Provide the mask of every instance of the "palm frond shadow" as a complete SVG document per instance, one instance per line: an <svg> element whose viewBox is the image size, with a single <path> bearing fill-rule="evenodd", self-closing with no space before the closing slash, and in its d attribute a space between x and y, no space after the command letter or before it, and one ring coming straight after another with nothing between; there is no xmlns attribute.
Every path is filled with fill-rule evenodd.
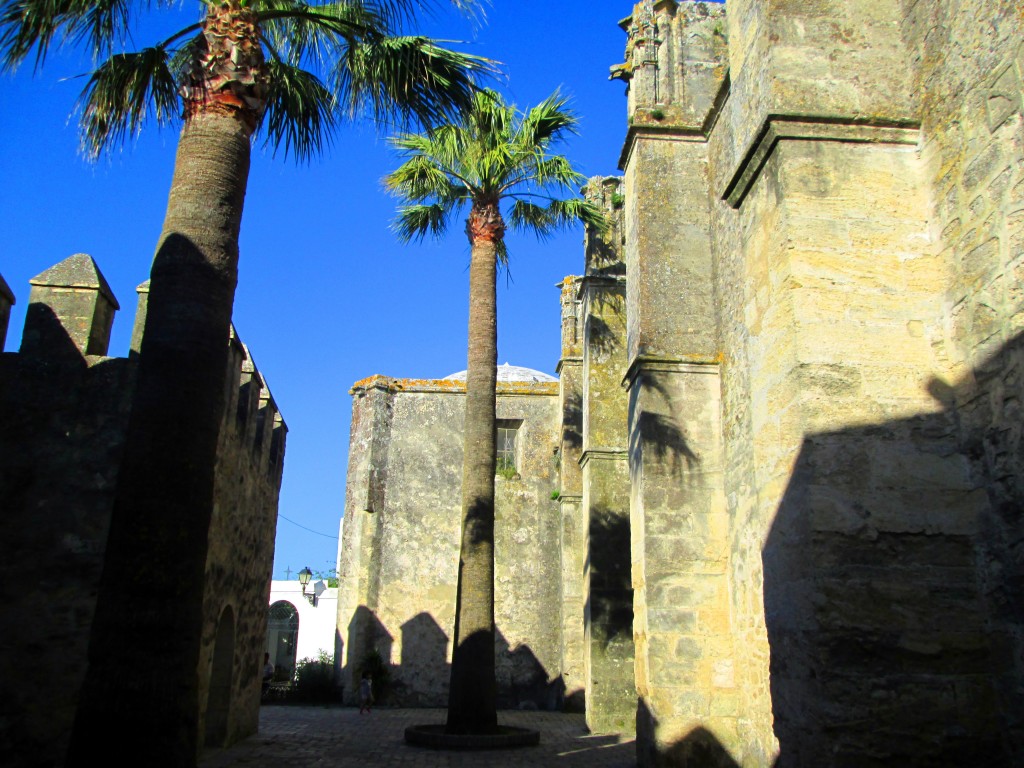
<svg viewBox="0 0 1024 768"><path fill-rule="evenodd" d="M608 322L601 317L595 315L588 319L589 332L587 337L589 350L601 357L609 356L620 350L622 346L621 340L625 335L623 331L614 329Z"/></svg>
<svg viewBox="0 0 1024 768"><path fill-rule="evenodd" d="M562 415L562 440L564 445L577 450L583 447L583 425L582 399L579 393L574 392L566 398Z"/></svg>
<svg viewBox="0 0 1024 768"><path fill-rule="evenodd" d="M626 265L621 259L620 249L613 243L609 242L604 238L595 237L588 243L587 256L587 275L612 277L626 275Z"/></svg>
<svg viewBox="0 0 1024 768"><path fill-rule="evenodd" d="M669 473L681 478L684 473L697 471L701 463L700 457L691 447L684 431L679 425L675 415L676 411L670 391L656 372L644 378L645 386L659 395L667 407L668 414L645 411L640 414L629 434L629 455L638 455L645 450L651 452L658 463L667 466Z"/></svg>
<svg viewBox="0 0 1024 768"><path fill-rule="evenodd" d="M607 645L617 641L631 640L633 629L633 592L631 578L631 551L629 510L614 510L603 507L596 507L590 511L589 530L590 546L586 550L585 572L589 572L589 587L586 597L585 612L590 618L591 636Z"/></svg>

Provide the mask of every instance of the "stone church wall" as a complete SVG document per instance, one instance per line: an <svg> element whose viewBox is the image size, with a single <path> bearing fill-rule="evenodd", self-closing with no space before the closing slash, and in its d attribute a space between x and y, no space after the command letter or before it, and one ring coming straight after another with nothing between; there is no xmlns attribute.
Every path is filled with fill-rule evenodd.
<svg viewBox="0 0 1024 768"><path fill-rule="evenodd" d="M630 125L624 155L634 578L637 647L638 751L642 765L770 765L817 766L1014 764L1019 761L1020 572L1019 361L1015 278L1021 256L1021 12L1013 3L953 2L730 0L727 7L695 2L639 3L628 23L627 63L614 71L629 82Z"/></svg>
<svg viewBox="0 0 1024 768"><path fill-rule="evenodd" d="M356 701L358 677L367 654L376 649L389 667L389 680L378 698L404 706L445 706L447 702L459 548L464 382L449 380L409 380L375 376L353 386L353 413L340 574L338 627L344 644L342 675L346 702ZM553 708L561 703L565 686L561 678L559 543L561 523L558 504L551 496L558 488L554 451L557 446L557 383L501 383L496 406L498 421L518 422L516 477L497 477L495 545L496 560L495 607L499 706Z"/></svg>
<svg viewBox="0 0 1024 768"><path fill-rule="evenodd" d="M1024 219L1024 11L1012 0L729 0L729 4L642 0L623 23L627 55L611 76L627 83L627 126L620 179L592 179L586 194L607 207L615 226L609 241L587 237L586 274L561 283L562 337L558 412L558 552L559 657L569 705L584 705L592 729L618 729L635 705L639 765L801 768L1016 765L1024 761L1024 609L1024 502L1021 416ZM360 392L352 441L368 451L352 460L361 485L348 493L377 505L390 491L394 445L380 428L400 413L386 387ZM364 516L349 535L364 564L389 522ZM626 561L612 529L628 531L630 581L608 580ZM629 612L632 636L614 647L608 629ZM374 579L370 567L351 571L353 579Z"/></svg>
<svg viewBox="0 0 1024 768"><path fill-rule="evenodd" d="M3 542L1 622L9 631L0 664L4 695L0 699L0 761L9 766L61 765L74 716L78 690L85 672L89 635L133 385L138 332L129 358L107 357L110 328L119 305L92 259L81 253L34 278L20 352L0 354L0 482L0 538ZM233 370L225 384L230 403L221 434L215 507L207 567L206 625L199 667L201 726L212 743L228 744L256 731L267 600L286 427L243 345L231 338ZM146 600L145 591L125 589L124 600ZM15 297L0 295L3 318ZM140 286L140 319L145 313L146 285ZM219 626L222 643L214 659Z"/></svg>

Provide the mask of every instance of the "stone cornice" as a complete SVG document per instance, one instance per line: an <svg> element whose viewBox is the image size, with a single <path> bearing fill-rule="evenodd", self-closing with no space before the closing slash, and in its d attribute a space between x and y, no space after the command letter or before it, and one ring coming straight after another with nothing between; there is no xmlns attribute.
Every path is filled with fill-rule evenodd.
<svg viewBox="0 0 1024 768"><path fill-rule="evenodd" d="M577 296L581 297L590 290L611 289L621 290L626 288L626 279L625 275L587 275L580 282Z"/></svg>
<svg viewBox="0 0 1024 768"><path fill-rule="evenodd" d="M738 208L779 142L784 139L852 143L867 143L909 145L917 144L919 140L919 123L905 121L869 121L852 118L832 118L777 115L769 115L751 146L733 173L730 181L721 196L732 208Z"/></svg>
<svg viewBox="0 0 1024 768"><path fill-rule="evenodd" d="M644 138L655 140L686 142L707 142L707 136L700 127L666 124L631 124L628 129L624 144L619 157L618 166L619 171L625 171L633 150L639 139Z"/></svg>
<svg viewBox="0 0 1024 768"><path fill-rule="evenodd" d="M722 82L710 107L701 124L661 122L653 119L653 112L658 109L659 105L637 109L629 126L618 163L618 169L624 171L638 139L643 138L696 142L706 142L719 118L731 91L730 73L726 72Z"/></svg>
<svg viewBox="0 0 1024 768"><path fill-rule="evenodd" d="M584 451L579 460L580 467L583 468L592 460L603 461L624 461L628 460L628 450L619 448L591 448Z"/></svg>
<svg viewBox="0 0 1024 768"><path fill-rule="evenodd" d="M394 378L381 375L375 375L356 382L349 391L350 396L375 389L392 393L408 392L413 393L466 394L466 380ZM557 396L559 392L559 382L504 382L499 381L496 385L496 395Z"/></svg>
<svg viewBox="0 0 1024 768"><path fill-rule="evenodd" d="M622 386L629 389L638 375L647 372L687 373L694 374L718 374L722 362L720 358L715 358L695 356L682 358L641 355L632 360L622 380Z"/></svg>
<svg viewBox="0 0 1024 768"><path fill-rule="evenodd" d="M559 374L564 366L582 367L583 363L583 356L568 356L560 359L555 368L556 374Z"/></svg>

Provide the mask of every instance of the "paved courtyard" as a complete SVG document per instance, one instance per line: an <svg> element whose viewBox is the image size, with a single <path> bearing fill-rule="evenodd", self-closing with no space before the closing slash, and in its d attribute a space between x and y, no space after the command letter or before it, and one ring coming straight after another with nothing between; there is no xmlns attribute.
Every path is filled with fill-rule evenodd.
<svg viewBox="0 0 1024 768"><path fill-rule="evenodd" d="M407 725L444 722L444 709L376 709L369 715L359 715L357 708L331 707L262 706L259 733L227 749L207 752L200 762L200 768L290 768L378 766L385 768L457 768L463 766L517 768L548 766L556 768L632 768L636 765L634 740L611 736L588 735L582 715L541 712L501 711L499 715L499 724L533 728L540 732L540 746L509 750L461 752L439 751L405 745L402 738Z"/></svg>

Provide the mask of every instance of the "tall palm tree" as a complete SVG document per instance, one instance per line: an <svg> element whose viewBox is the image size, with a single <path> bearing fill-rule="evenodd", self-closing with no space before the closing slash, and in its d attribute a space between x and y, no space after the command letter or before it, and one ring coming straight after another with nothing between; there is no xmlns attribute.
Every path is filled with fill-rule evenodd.
<svg viewBox="0 0 1024 768"><path fill-rule="evenodd" d="M498 265L507 263L506 225L542 236L580 220L603 231L605 226L601 210L577 197L560 197L584 179L563 155L551 154L552 147L574 131L578 120L558 93L523 113L491 90L477 93L473 109L457 123L444 125L426 133L403 133L391 140L405 161L385 179L386 186L409 204L400 207L395 229L404 241L444 234L452 218L469 206L465 229L471 247L469 325L462 497L462 528L456 605L455 634L447 724L447 733L491 733L497 729L495 669L494 578L495 397L497 353L496 280Z"/></svg>
<svg viewBox="0 0 1024 768"><path fill-rule="evenodd" d="M37 67L50 49L66 42L87 45L103 62L90 76L82 97L84 147L95 154L136 132L149 117L161 124L184 118L165 220L152 266L148 312L89 649L89 668L82 688L67 766L88 765L108 758L112 746L150 766L185 766L196 762L198 738L198 655L201 642L204 575L213 498L216 449L223 412L229 331L237 273L239 232L254 132L262 128L268 143L305 160L329 140L337 118L365 114L377 120L440 120L474 104L475 78L490 71L490 62L447 49L427 38L398 34L422 3L418 0L339 0L320 4L289 0L203 0L203 20L140 52L114 52L141 7L126 0L0 0L0 69L11 69L34 54ZM456 5L471 7L475 0L456 0Z"/></svg>

